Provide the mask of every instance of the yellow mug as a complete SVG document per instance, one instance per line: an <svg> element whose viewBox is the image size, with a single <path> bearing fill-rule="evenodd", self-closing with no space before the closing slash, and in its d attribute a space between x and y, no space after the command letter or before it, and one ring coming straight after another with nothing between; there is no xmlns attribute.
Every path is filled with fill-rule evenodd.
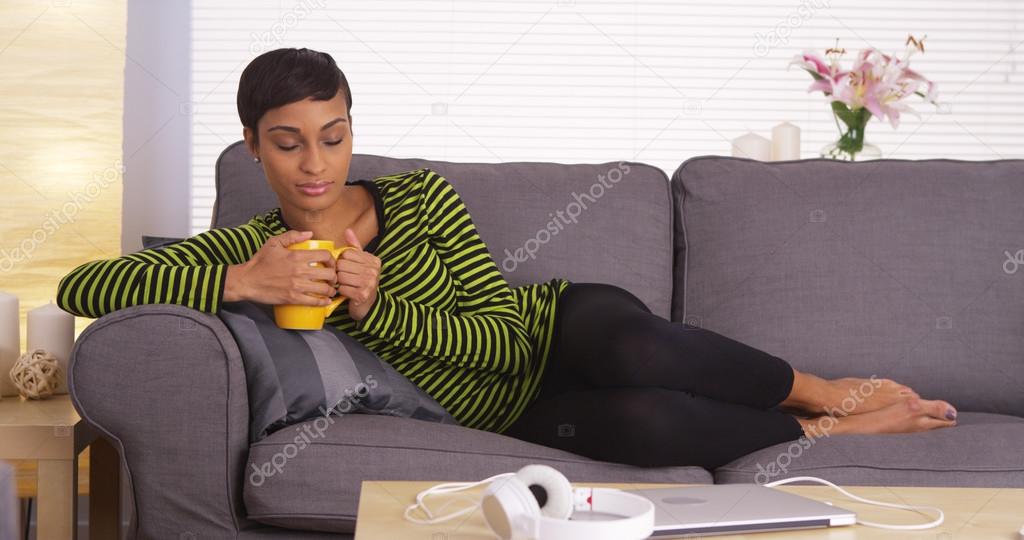
<svg viewBox="0 0 1024 540"><path fill-rule="evenodd" d="M301 330L317 330L322 329L325 320L346 298L339 294L327 306L317 306L290 304L274 305L275 322L279 328ZM352 245L336 248L333 241L321 240L308 240L287 246L292 250L325 250L330 251L336 260L345 250L354 249ZM323 263L311 263L317 266L323 267Z"/></svg>

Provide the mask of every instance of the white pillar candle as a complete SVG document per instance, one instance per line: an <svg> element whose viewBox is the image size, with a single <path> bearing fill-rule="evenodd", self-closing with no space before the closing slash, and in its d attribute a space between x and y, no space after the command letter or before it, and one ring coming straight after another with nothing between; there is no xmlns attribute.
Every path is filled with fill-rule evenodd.
<svg viewBox="0 0 1024 540"><path fill-rule="evenodd" d="M51 302L28 312L27 317L27 351L32 351L36 349L43 349L55 356L61 368L61 377L55 393L67 393L67 367L74 341L74 316L66 312Z"/></svg>
<svg viewBox="0 0 1024 540"><path fill-rule="evenodd" d="M766 138L751 132L732 140L732 155L735 157L740 157L764 161L768 161L771 157L772 147L771 142Z"/></svg>
<svg viewBox="0 0 1024 540"><path fill-rule="evenodd" d="M11 369L20 355L20 325L19 302L17 296L0 291L0 396L18 396L18 390L11 381L9 374Z"/></svg>
<svg viewBox="0 0 1024 540"><path fill-rule="evenodd" d="M800 159L800 128L788 122L784 122L775 126L772 130L772 161L796 160Z"/></svg>

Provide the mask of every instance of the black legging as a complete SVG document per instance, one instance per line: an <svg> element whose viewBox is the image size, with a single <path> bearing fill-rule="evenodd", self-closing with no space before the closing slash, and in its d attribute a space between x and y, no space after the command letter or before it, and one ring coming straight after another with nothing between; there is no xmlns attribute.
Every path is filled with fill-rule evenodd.
<svg viewBox="0 0 1024 540"><path fill-rule="evenodd" d="M804 433L796 418L773 409L790 394L794 372L786 361L711 331L667 320L651 313L641 300L618 286L595 283L572 283L559 299L551 352L539 396L504 434L600 460L644 466L693 465L713 469L743 455L770 445L796 439Z"/></svg>

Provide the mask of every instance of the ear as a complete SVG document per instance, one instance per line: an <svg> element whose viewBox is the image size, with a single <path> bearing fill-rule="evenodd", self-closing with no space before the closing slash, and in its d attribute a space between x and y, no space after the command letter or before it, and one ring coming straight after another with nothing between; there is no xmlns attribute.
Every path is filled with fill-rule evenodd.
<svg viewBox="0 0 1024 540"><path fill-rule="evenodd" d="M254 156L258 155L259 151L258 143L255 136L254 132L248 127L243 127L243 136L245 143L251 154Z"/></svg>

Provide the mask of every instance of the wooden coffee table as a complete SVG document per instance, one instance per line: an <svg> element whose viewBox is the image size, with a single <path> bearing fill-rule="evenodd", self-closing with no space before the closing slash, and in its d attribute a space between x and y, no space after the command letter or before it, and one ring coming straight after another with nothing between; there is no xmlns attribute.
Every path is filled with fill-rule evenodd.
<svg viewBox="0 0 1024 540"><path fill-rule="evenodd" d="M73 539L76 533L78 456L85 448L89 447L89 507L90 538L103 539L120 539L120 461L116 449L80 418L67 394L43 400L23 400L17 397L4 397L0 402L0 459L37 461L37 536L38 540Z"/></svg>
<svg viewBox="0 0 1024 540"><path fill-rule="evenodd" d="M1000 538L1017 540L1017 532L1024 524L1024 489L976 488L857 487L847 488L856 495L885 502L937 506L945 512L945 522L941 527L924 531L891 531L859 526L712 537L761 539L776 538L824 538L828 539L921 538L940 540ZM365 481L362 484L355 535L355 540L392 539L467 540L496 538L488 530L479 511L448 522L430 526L418 525L406 521L403 517L405 507L414 502L416 493L440 482ZM890 523L923 523L926 519L911 512L870 506L850 501L830 488L822 486L783 486L779 489L819 500L830 502L856 512L865 519ZM453 511L478 498L484 489L481 487L457 494L432 497L428 502L432 510L437 510L447 501L457 496L464 498L450 506ZM670 484L639 484L573 483L579 486L608 487L627 489L650 487L668 487Z"/></svg>

